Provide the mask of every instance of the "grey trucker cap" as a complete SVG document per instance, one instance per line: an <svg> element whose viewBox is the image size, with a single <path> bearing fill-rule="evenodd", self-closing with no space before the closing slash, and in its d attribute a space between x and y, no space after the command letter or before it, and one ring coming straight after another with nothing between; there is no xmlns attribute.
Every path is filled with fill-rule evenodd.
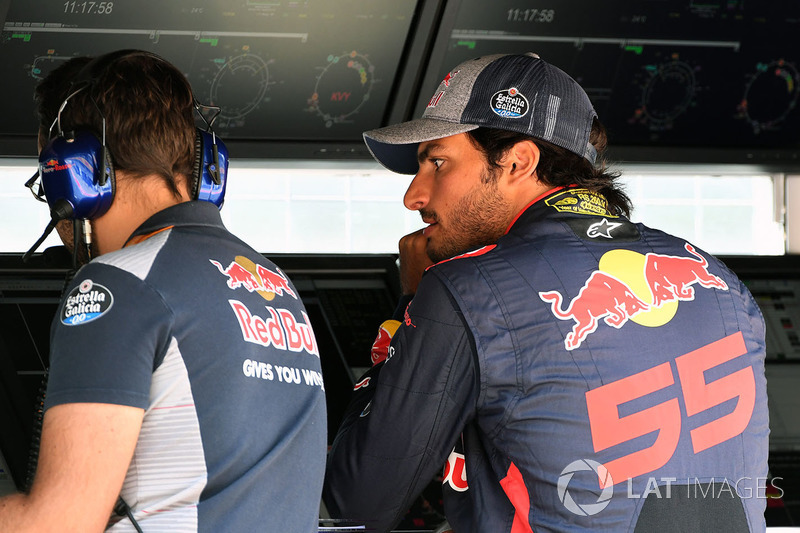
<svg viewBox="0 0 800 533"><path fill-rule="evenodd" d="M417 150L419 143L467 132L482 127L493 128L518 132L552 143L585 158L594 165L597 154L589 139L593 120L597 115L585 91L567 74L532 53L484 56L461 63L446 76L430 100L421 118L369 131L363 134L366 145L376 160L389 170L403 174L414 174L418 172Z"/></svg>

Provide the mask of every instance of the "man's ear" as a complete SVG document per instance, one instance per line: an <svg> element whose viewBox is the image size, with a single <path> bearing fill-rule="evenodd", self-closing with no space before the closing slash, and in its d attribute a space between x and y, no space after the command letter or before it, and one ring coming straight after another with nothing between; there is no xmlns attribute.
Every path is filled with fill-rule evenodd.
<svg viewBox="0 0 800 533"><path fill-rule="evenodd" d="M508 151L502 162L503 167L509 176L509 183L534 177L534 173L538 165L540 157L540 151L537 145L533 141L525 140L513 145Z"/></svg>

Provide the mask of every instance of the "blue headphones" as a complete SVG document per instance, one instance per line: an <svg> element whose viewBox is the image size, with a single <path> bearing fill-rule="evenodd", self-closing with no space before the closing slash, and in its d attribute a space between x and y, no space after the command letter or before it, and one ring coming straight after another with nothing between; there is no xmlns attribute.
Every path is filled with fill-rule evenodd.
<svg viewBox="0 0 800 533"><path fill-rule="evenodd" d="M61 129L60 115L71 97L84 90L90 89L110 65L119 58L134 54L148 55L164 61L159 57L149 52L134 50L121 50L98 57L87 63L72 82L72 91L62 103L52 128L57 126L57 133L39 154L39 171L45 196L51 210L65 199L72 208L72 219L94 219L105 213L111 206L115 192L115 179L112 157L105 141L105 117L103 116L101 140L90 131L65 132ZM228 152L223 142L214 135L210 122L206 121L207 130L196 128L193 174L191 178L191 195L193 199L207 201L221 207L224 199L228 166ZM195 108L199 111L199 104L195 103Z"/></svg>

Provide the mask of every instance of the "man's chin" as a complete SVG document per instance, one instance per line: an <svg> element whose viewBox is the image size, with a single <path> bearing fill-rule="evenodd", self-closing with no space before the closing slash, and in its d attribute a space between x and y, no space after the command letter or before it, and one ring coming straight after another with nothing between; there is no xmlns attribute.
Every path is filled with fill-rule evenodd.
<svg viewBox="0 0 800 533"><path fill-rule="evenodd" d="M457 256L470 250L459 247L449 246L435 246L429 239L426 251L429 257L434 264Z"/></svg>
<svg viewBox="0 0 800 533"><path fill-rule="evenodd" d="M431 261L435 264L439 262L448 258L446 255L443 255L429 246L426 248L426 252Z"/></svg>

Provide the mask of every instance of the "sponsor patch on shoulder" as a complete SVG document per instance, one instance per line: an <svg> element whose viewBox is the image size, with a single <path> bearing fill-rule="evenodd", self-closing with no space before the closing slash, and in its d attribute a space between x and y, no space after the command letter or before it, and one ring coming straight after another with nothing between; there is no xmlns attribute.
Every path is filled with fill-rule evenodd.
<svg viewBox="0 0 800 533"><path fill-rule="evenodd" d="M71 291L67 296L61 312L60 321L66 325L77 325L84 324L98 318L107 312L113 306L113 295L105 286L95 283L87 278Z"/></svg>
<svg viewBox="0 0 800 533"><path fill-rule="evenodd" d="M608 202L604 197L597 193L581 188L571 188L555 194L549 197L545 200L545 204L560 212L565 212L608 217L609 218L619 218L615 215L612 215L608 209Z"/></svg>

